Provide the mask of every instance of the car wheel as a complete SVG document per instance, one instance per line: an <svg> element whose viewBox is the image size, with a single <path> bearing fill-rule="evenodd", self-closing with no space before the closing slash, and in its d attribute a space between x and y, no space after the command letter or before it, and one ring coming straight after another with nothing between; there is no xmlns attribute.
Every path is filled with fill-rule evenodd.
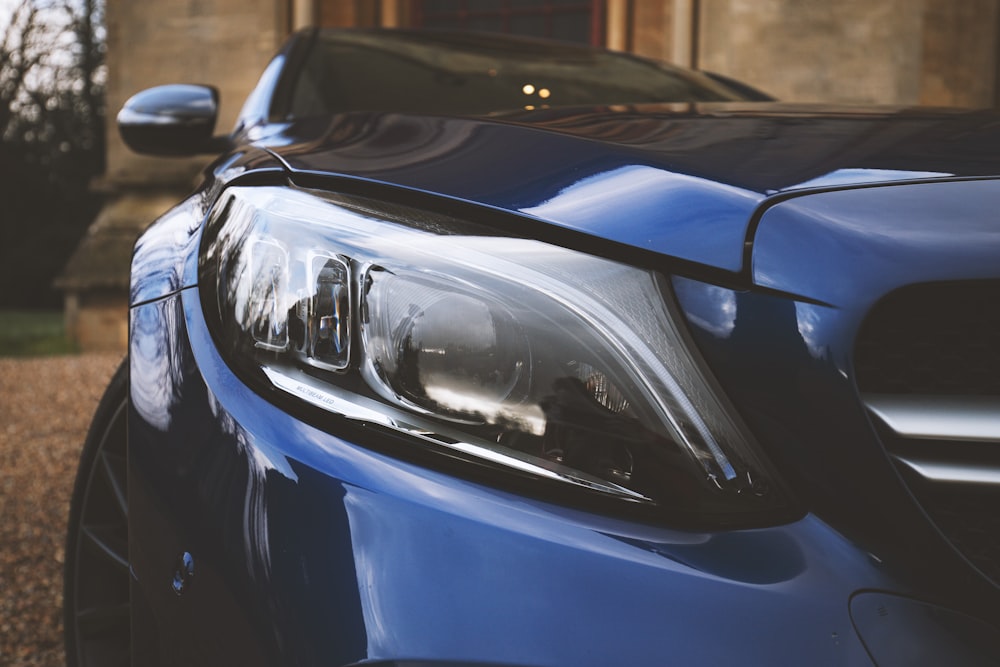
<svg viewBox="0 0 1000 667"><path fill-rule="evenodd" d="M72 496L67 537L64 578L64 626L67 660L69 667L96 665L130 665L130 615L127 504L126 423L128 392L128 364L126 360L114 375L98 406L85 441Z"/></svg>

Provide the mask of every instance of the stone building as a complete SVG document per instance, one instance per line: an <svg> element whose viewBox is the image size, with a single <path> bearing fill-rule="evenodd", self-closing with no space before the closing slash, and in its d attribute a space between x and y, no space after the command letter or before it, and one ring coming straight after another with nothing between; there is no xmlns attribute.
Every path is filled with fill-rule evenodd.
<svg viewBox="0 0 1000 667"><path fill-rule="evenodd" d="M334 26L433 27L494 30L553 36L604 45L736 78L786 101L989 107L998 104L999 0L605 0L331 0L161 0L153 3L107 0L108 56L108 169L101 186L110 194L106 206L72 258L58 284L66 291L67 328L84 349L125 347L129 250L133 239L156 215L191 189L203 161L141 157L127 151L114 128L114 113L132 93L153 85L175 82L211 83L221 91L220 131L233 125L240 106L274 51L291 31L310 25Z"/></svg>

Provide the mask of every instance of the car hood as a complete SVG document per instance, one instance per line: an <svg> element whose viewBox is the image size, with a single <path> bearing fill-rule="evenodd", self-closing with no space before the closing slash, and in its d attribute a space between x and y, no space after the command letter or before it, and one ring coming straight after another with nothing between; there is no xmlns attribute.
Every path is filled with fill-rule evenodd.
<svg viewBox="0 0 1000 667"><path fill-rule="evenodd" d="M307 119L279 126L259 139L292 172L359 178L439 194L513 212L639 248L734 272L743 269L744 247L755 211L770 200L806 193L866 185L996 175L1000 169L995 149L1000 139L1000 115L984 111L837 108L779 104L715 103L630 106L596 109L527 110L483 118L420 116L389 113L348 113L324 119Z"/></svg>

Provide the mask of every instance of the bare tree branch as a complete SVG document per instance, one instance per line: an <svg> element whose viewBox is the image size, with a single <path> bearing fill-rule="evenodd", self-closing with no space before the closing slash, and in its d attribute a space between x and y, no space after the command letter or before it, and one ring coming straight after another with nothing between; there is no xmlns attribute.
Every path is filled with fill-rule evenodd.
<svg viewBox="0 0 1000 667"><path fill-rule="evenodd" d="M0 29L0 143L33 144L40 160L47 161L40 153L68 152L67 147L86 157L87 169L93 173L102 170L104 137L103 118L104 47L103 6L102 0L20 0L11 14L7 24Z"/></svg>

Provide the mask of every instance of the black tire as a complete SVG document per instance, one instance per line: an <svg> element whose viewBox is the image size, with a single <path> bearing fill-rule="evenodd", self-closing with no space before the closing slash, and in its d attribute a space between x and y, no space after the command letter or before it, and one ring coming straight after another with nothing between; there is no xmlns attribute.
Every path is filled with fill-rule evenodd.
<svg viewBox="0 0 1000 667"><path fill-rule="evenodd" d="M85 441L72 495L66 546L64 577L64 631L67 665L73 667L130 665L130 617L127 504L126 429L128 398L128 362L127 358L115 373L98 406Z"/></svg>

